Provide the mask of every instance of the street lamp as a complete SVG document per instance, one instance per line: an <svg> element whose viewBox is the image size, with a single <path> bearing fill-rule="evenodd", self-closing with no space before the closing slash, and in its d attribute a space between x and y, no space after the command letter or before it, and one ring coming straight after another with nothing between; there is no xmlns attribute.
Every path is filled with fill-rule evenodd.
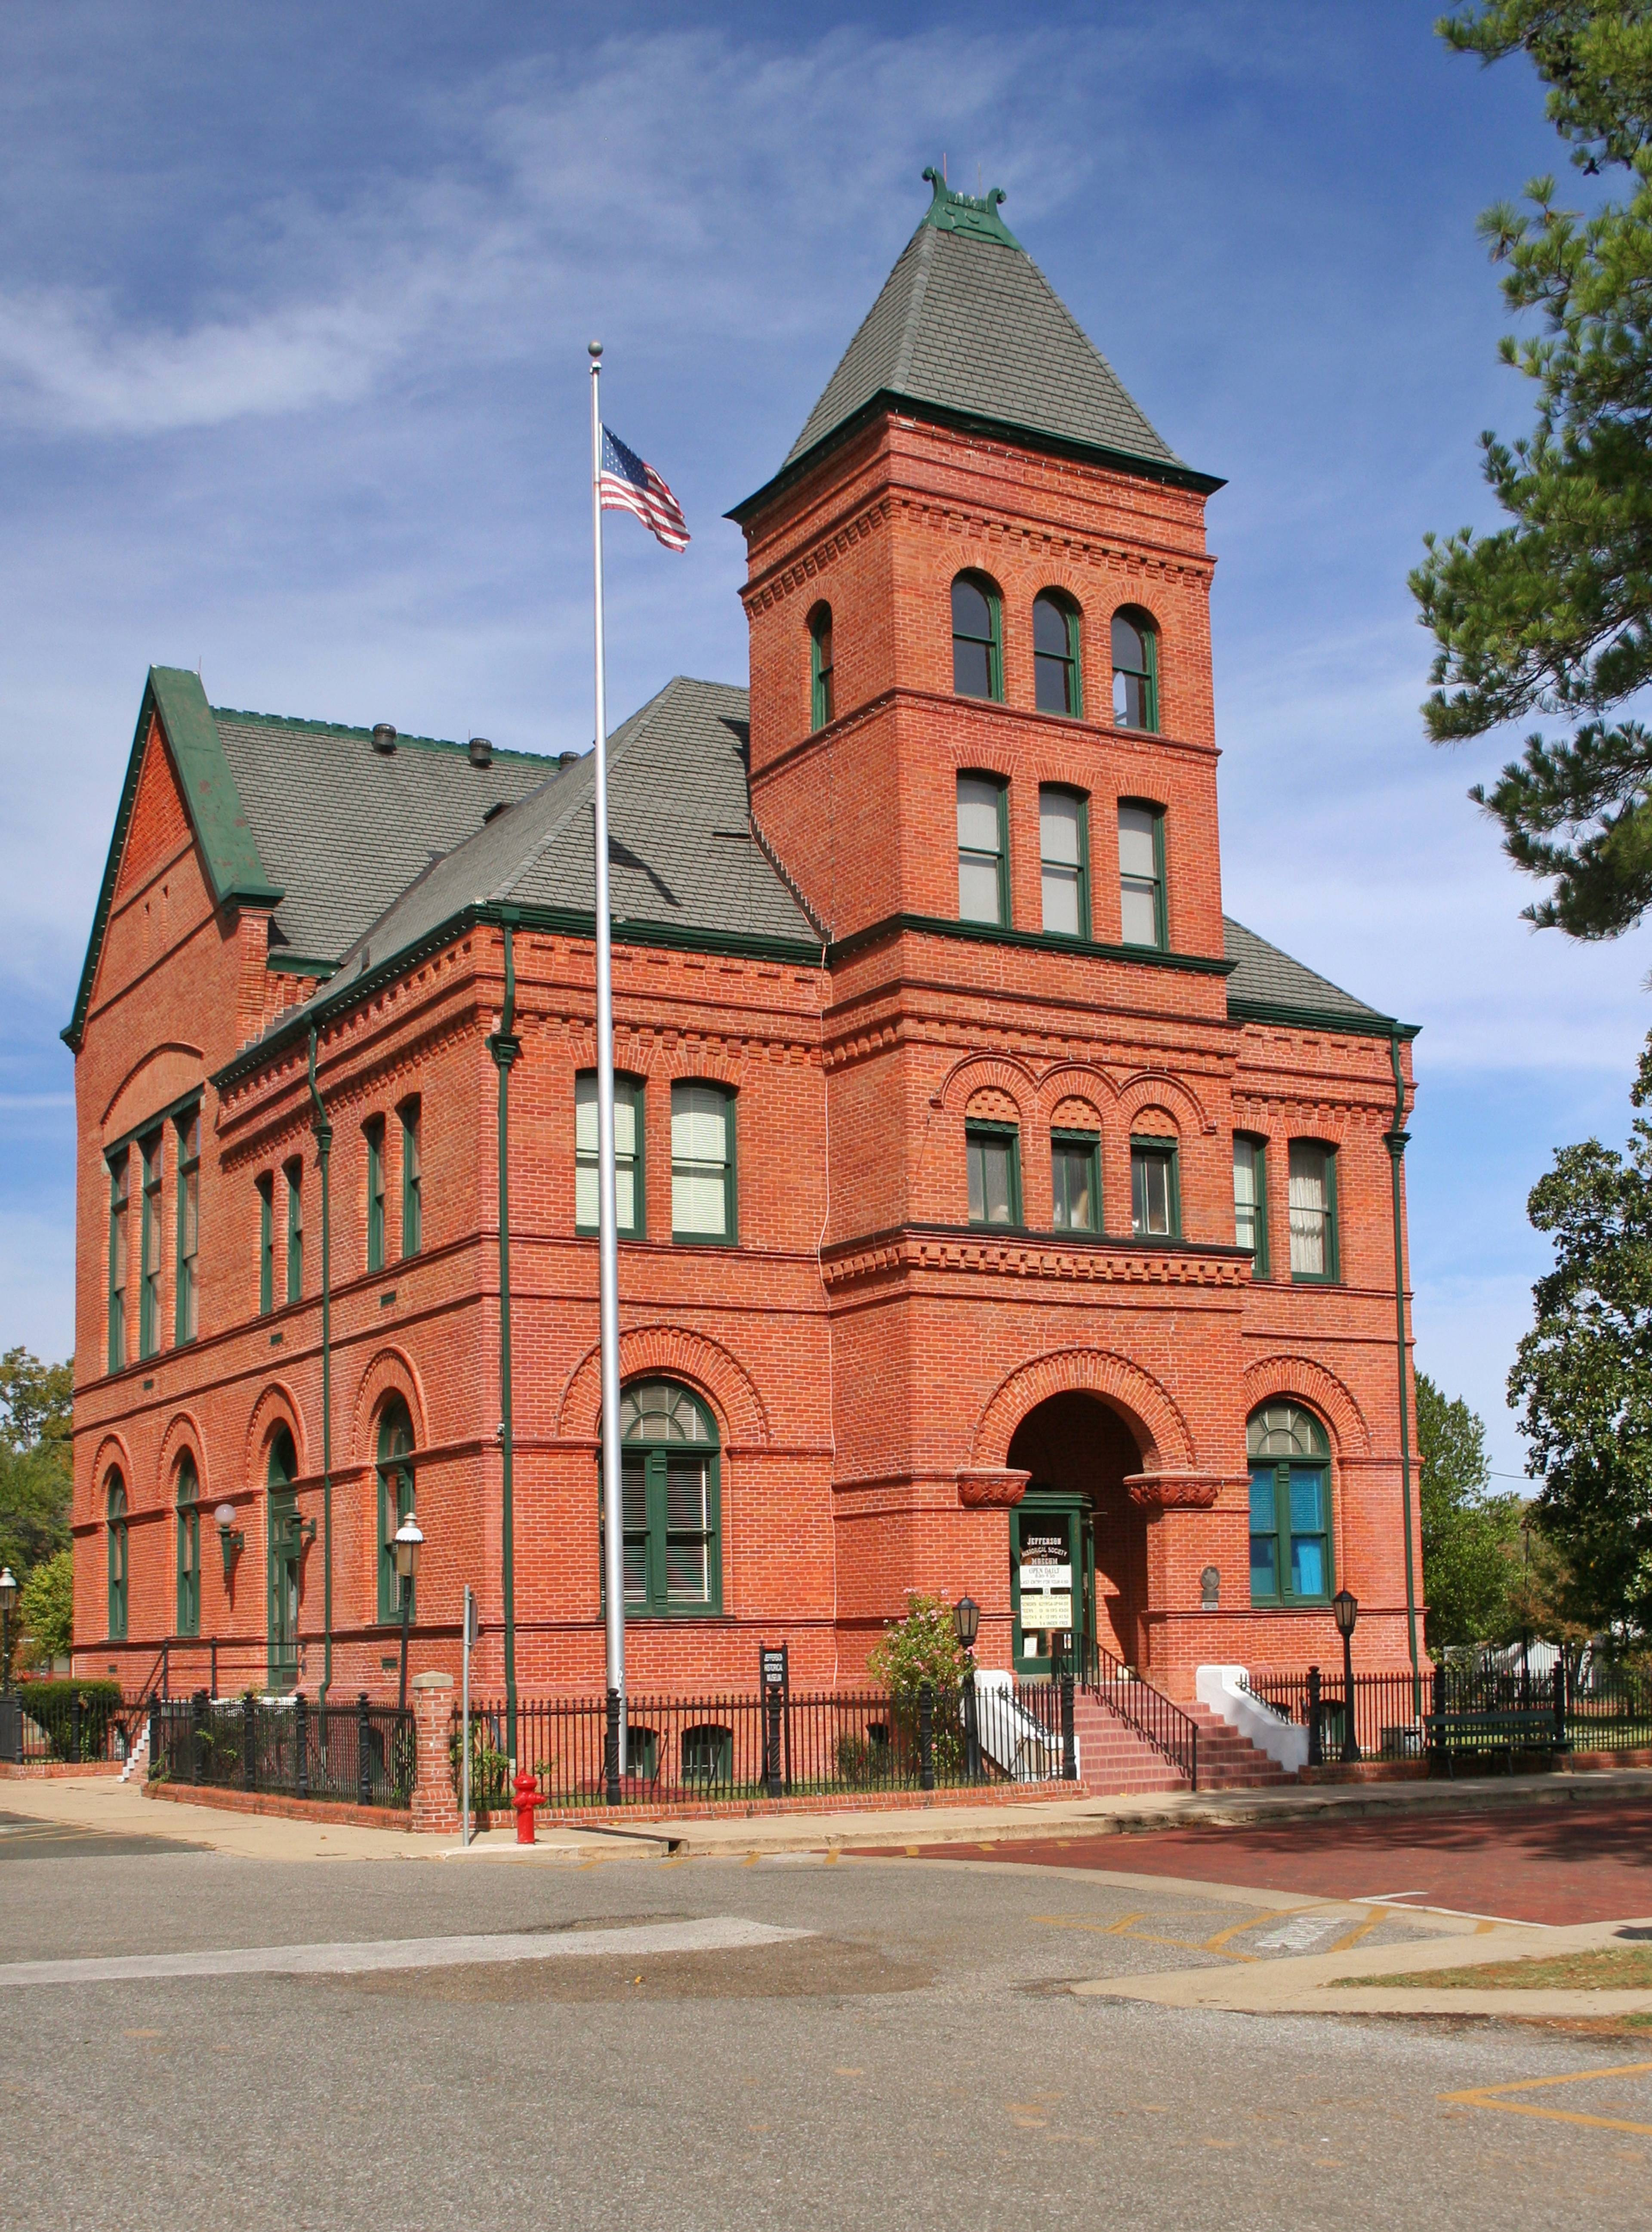
<svg viewBox="0 0 1652 2232"><path fill-rule="evenodd" d="M226 1591L230 1586L235 1562L244 1547L244 1533L236 1528L236 1512L234 1504L225 1501L215 1508L214 1516L221 1548Z"/></svg>
<svg viewBox="0 0 1652 2232"><path fill-rule="evenodd" d="M11 1616L19 1592L18 1585L8 1565L0 1571L0 1687L8 1694L11 1689Z"/></svg>
<svg viewBox="0 0 1652 2232"><path fill-rule="evenodd" d="M393 1553L400 1596L401 1613L401 1641L398 1706L405 1710L409 1629L413 1589L424 1538L411 1510L400 1525L393 1539Z"/></svg>
<svg viewBox="0 0 1652 2232"><path fill-rule="evenodd" d="M1356 1733L1356 1704L1351 1659L1351 1640L1357 1622L1358 1606L1357 1598L1345 1586L1338 1591L1331 1602L1336 1625L1343 1641L1344 1664L1344 1728L1341 1757L1343 1763L1357 1763L1361 1756Z"/></svg>
<svg viewBox="0 0 1652 2232"><path fill-rule="evenodd" d="M959 1644L966 1654L971 1652L978 1633L980 1608L972 1598L967 1594L959 1600L954 1610L955 1628Z"/></svg>
<svg viewBox="0 0 1652 2232"><path fill-rule="evenodd" d="M963 1687L963 1706L967 1781L978 1781L981 1774L977 1702L972 1653L979 1628L980 1607L967 1593L954 1607L955 1631L966 1661Z"/></svg>

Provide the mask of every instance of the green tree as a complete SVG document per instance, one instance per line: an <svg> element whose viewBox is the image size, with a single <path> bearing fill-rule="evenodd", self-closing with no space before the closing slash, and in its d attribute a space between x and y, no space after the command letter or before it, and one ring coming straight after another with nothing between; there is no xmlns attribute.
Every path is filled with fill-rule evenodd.
<svg viewBox="0 0 1652 2232"><path fill-rule="evenodd" d="M72 1551L65 1548L34 1567L22 1585L18 1602L23 1632L29 1638L34 1660L49 1666L54 1658L69 1653L72 1648L74 1582Z"/></svg>
<svg viewBox="0 0 1652 2232"><path fill-rule="evenodd" d="M1593 1139L1559 1150L1528 1199L1531 1223L1554 1240L1555 1266L1534 1288L1535 1324L1520 1343L1509 1381L1510 1404L1524 1406L1520 1424L1544 1483L1535 1514L1558 1560L1553 1583L1558 1607L1571 1622L1627 1636L1652 1634L1652 1121L1637 1115L1624 1153ZM1652 1040L1649 1040L1630 1098L1637 1110L1652 1102Z"/></svg>
<svg viewBox="0 0 1652 2232"><path fill-rule="evenodd" d="M1483 1421L1462 1398L1448 1398L1431 1379L1419 1372L1416 1390L1423 1573L1427 1606L1425 1636L1428 1649L1501 1638L1509 1624L1510 1593L1520 1547L1519 1498L1491 1495Z"/></svg>
<svg viewBox="0 0 1652 2232"><path fill-rule="evenodd" d="M943 1599L912 1592L908 1593L908 1611L901 1621L889 1625L868 1655L868 1668L874 1679L903 1702L915 1699L925 1682L941 1697L956 1692L962 1684L966 1658L957 1639L952 1606Z"/></svg>
<svg viewBox="0 0 1652 2232"><path fill-rule="evenodd" d="M0 1561L10 1565L19 1576L68 1545L72 1483L70 1438L73 1386L73 1363L44 1364L21 1346L0 1354Z"/></svg>
<svg viewBox="0 0 1652 2232"><path fill-rule="evenodd" d="M1513 311L1537 314L1541 331L1501 342L1502 357L1536 385L1534 429L1513 443L1483 434L1484 476L1511 523L1492 533L1430 536L1410 584L1437 647L1423 718L1435 743L1459 742L1533 712L1568 723L1571 735L1556 741L1535 732L1493 785L1469 793L1500 823L1508 855L1552 889L1524 912L1531 920L1584 939L1616 936L1652 905L1652 731L1620 711L1652 676L1652 0L1485 0L1440 22L1448 45L1489 62L1523 50L1549 89L1546 111L1581 172L1621 178L1622 191L1586 213L1561 207L1552 176L1528 184L1524 211L1505 201L1486 211L1479 223Z"/></svg>

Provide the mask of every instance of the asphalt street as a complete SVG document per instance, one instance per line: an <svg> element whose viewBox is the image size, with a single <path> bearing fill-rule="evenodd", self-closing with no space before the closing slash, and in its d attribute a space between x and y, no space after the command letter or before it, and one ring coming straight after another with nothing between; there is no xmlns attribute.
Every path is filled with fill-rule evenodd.
<svg viewBox="0 0 1652 2232"><path fill-rule="evenodd" d="M1218 2227L1643 2226L1652 2149L1652 2048L1498 2025L1226 2015L1070 1996L1066 1982L1420 1937L1425 1920L1279 1906L1264 1891L1002 1863L811 1858L608 1861L580 1868L502 1861L272 1863L0 1822L0 2222L33 2232L191 2232L196 2228L682 2227L928 2226L1040 2231L1046 2223ZM57 1963L275 1949L302 1972L87 1976ZM476 1959L405 1950L411 1942L517 1936ZM1442 2096L1552 2079L1498 2107ZM16 1963L53 1963L44 1981L17 1982ZM534 1957L553 1938L570 1957Z"/></svg>

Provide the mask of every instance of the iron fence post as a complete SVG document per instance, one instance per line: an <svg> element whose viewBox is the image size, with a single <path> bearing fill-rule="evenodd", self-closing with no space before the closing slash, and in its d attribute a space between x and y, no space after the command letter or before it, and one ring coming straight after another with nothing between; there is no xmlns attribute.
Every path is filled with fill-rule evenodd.
<svg viewBox="0 0 1652 2232"><path fill-rule="evenodd" d="M962 1710L965 1740L965 1769L967 1781L973 1784L981 1780L981 1768L977 1699L975 1681L975 1669L973 1658L966 1659L966 1668L962 1692Z"/></svg>
<svg viewBox="0 0 1652 2232"><path fill-rule="evenodd" d="M301 1799L308 1799L309 1788L308 1765L308 1706L306 1694L301 1690L296 1695L295 1706L295 1786L296 1794Z"/></svg>
<svg viewBox="0 0 1652 2232"><path fill-rule="evenodd" d="M1557 1658L1553 1672L1553 1704L1555 1724L1555 1749L1563 1753L1570 1749L1567 1725L1567 1676L1563 1651Z"/></svg>
<svg viewBox="0 0 1652 2232"><path fill-rule="evenodd" d="M149 1716L148 1771L152 1776L155 1775L159 1767L160 1747L161 1709L159 1702L152 1697Z"/></svg>
<svg viewBox="0 0 1652 2232"><path fill-rule="evenodd" d="M934 1696L932 1685L926 1682L921 1685L919 1694L919 1720L920 1788L925 1791L933 1791L936 1786L933 1749L933 1715Z"/></svg>
<svg viewBox="0 0 1652 2232"><path fill-rule="evenodd" d="M618 1688L611 1687L606 1691L604 1756L606 1798L610 1806L618 1807L621 1801L621 1788L619 1768L619 1716L621 1706L621 1693Z"/></svg>
<svg viewBox="0 0 1652 2232"><path fill-rule="evenodd" d="M77 1764L81 1762L82 1706L81 1695L77 1690L72 1696L70 1722L70 1759Z"/></svg>
<svg viewBox="0 0 1652 2232"><path fill-rule="evenodd" d="M255 1697L249 1694L243 1701L243 1788L249 1792L255 1790L256 1786L257 1706Z"/></svg>
<svg viewBox="0 0 1652 2232"><path fill-rule="evenodd" d="M371 1729L368 1692L359 1692L357 1712L358 1771L358 1801L364 1807L372 1804L372 1773Z"/></svg>
<svg viewBox="0 0 1652 2232"><path fill-rule="evenodd" d="M1319 1666L1310 1665L1307 1673L1308 1750L1306 1764L1312 1768L1323 1766L1322 1706L1321 1676Z"/></svg>
<svg viewBox="0 0 1652 2232"><path fill-rule="evenodd" d="M202 1779L202 1755L204 1742L206 1704L205 1690L196 1690L191 1698L191 1781L198 1786Z"/></svg>
<svg viewBox="0 0 1652 2232"><path fill-rule="evenodd" d="M1060 1683L1060 1718L1062 1752L1061 1778L1070 1782L1079 1780L1079 1770L1074 1723L1075 1682L1073 1675L1069 1667L1063 1670Z"/></svg>
<svg viewBox="0 0 1652 2232"><path fill-rule="evenodd" d="M767 1794L771 1798L779 1798L782 1794L781 1765L781 1692L778 1685L765 1684L763 1695L764 1750L764 1775Z"/></svg>

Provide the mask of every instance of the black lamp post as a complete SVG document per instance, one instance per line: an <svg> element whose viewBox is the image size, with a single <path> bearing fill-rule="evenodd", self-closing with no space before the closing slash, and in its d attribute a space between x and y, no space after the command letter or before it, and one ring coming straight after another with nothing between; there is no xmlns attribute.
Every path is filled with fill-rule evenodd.
<svg viewBox="0 0 1652 2232"><path fill-rule="evenodd" d="M974 1599L966 1593L954 1607L955 1630L966 1660L963 1690L963 1709L967 1779L973 1783L980 1779L981 1763L977 1705L972 1652L978 1632L980 1608Z"/></svg>
<svg viewBox="0 0 1652 2232"><path fill-rule="evenodd" d="M411 1511L402 1522L393 1539L393 1551L401 1605L401 1636L398 1709L405 1710L409 1632L413 1589L424 1537Z"/></svg>
<svg viewBox="0 0 1652 2232"><path fill-rule="evenodd" d="M9 1694L12 1687L11 1648L11 1620L13 1609L19 1593L18 1585L9 1567L0 1569L0 1688Z"/></svg>
<svg viewBox="0 0 1652 2232"><path fill-rule="evenodd" d="M1337 1626L1343 1641L1344 1665L1344 1725L1341 1759L1343 1763L1357 1763L1361 1756L1356 1733L1356 1703L1351 1659L1351 1639L1357 1621L1357 1599L1344 1586L1333 1598L1332 1607Z"/></svg>

